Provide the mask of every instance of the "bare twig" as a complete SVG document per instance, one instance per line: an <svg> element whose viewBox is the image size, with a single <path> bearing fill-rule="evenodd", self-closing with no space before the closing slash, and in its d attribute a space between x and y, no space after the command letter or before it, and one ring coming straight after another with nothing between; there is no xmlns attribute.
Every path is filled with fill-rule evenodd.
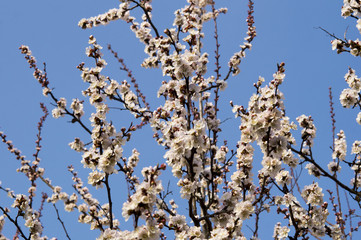
<svg viewBox="0 0 361 240"><path fill-rule="evenodd" d="M68 233L64 223L60 217L59 212L55 204L53 204L53 206L56 212L57 216L57 218L61 224L63 229L65 233L67 238L70 240L71 240L71 239Z"/></svg>

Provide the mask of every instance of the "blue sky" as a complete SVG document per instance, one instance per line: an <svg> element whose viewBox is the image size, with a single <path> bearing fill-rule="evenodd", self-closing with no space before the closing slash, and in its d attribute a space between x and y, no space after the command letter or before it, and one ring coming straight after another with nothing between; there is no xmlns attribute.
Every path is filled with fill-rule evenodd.
<svg viewBox="0 0 361 240"><path fill-rule="evenodd" d="M249 97L254 93L253 83L261 76L270 81L278 63L286 62L286 78L281 90L285 95L286 114L294 121L300 114L311 115L318 130L313 153L325 167L332 158L329 147L332 143L331 124L329 109L328 89L331 85L334 94L337 132L341 129L345 131L349 147L361 134L360 128L355 121L357 110L342 109L338 100L339 94L347 86L343 78L349 66L354 68L360 76L359 60L348 54L337 55L331 48L330 42L331 38L317 27L322 27L342 38L347 28L347 38L354 39L359 37L354 21L340 17L341 1L331 0L305 1L273 0L257 0L255 4L255 23L257 34L252 50L247 52L247 56L241 65L241 74L229 80L228 87L221 98L222 120L231 117L224 125L223 138L229 140L229 145L234 146L239 139L238 125L240 120L234 119L228 100L233 100L235 104L247 106ZM66 97L69 103L73 97L83 98L80 91L86 88L76 67L81 62L91 65L85 55L89 35L93 34L104 48L109 42L132 70L153 109L161 103L155 96L163 78L160 70L146 70L139 66L145 56L142 44L136 39L126 23L120 21L88 30L82 30L76 25L81 18L95 16L119 5L119 1L111 0L107 1L81 0L73 1L19 0L17 1L0 1L0 38L1 52L0 65L2 90L0 128L30 160L34 151L37 130L36 125L42 113L38 104L43 101L51 112L50 99L43 97L39 84L33 79L32 74L18 48L22 44L29 46L39 63L46 61L50 84L58 97ZM72 164L81 172L85 173L80 163L81 156L69 149L68 144L76 137L86 137L85 132L76 125L68 122L67 118L55 119L49 117L46 122L43 135L42 166L46 168L46 175L50 177L55 185L62 185L67 191L72 192L70 175L66 170L67 165ZM239 48L246 34L247 1L226 0L217 2L217 7L228 7L230 13L220 17L219 23L221 50L221 62L225 71L228 60ZM163 162L163 149L155 144L152 138L152 131L147 127L144 131L137 133L124 151L128 155L135 146L141 153L142 166L154 165L158 162ZM19 193L26 191L28 184L24 185L24 176L15 172L19 164L8 152L3 144L0 148L0 179L5 187L9 187ZM153 0L154 20L159 29L171 27L175 10L186 5L185 1ZM87 225L75 224L78 215L63 213L62 214L69 224L69 230L73 239L98 236L98 232L90 232ZM62 240L64 236L56 219L52 208L49 204L46 209L50 216L45 218L48 229L44 233L50 237L57 236ZM118 70L119 66L106 49L103 49L107 62L106 73L112 78L121 81L127 77ZM205 49L212 57L214 42L211 21L206 31L212 34L206 37ZM126 113L113 112L113 116L119 127L128 125L129 117ZM114 179L115 198L122 199L125 189ZM264 240L273 232L273 224L265 227ZM7 197L0 193L0 205L8 202ZM6 231L11 234L14 230L7 222ZM333 188L333 186L322 185L323 189ZM96 195L100 196L104 193L98 191ZM307 182L316 180L308 177Z"/></svg>

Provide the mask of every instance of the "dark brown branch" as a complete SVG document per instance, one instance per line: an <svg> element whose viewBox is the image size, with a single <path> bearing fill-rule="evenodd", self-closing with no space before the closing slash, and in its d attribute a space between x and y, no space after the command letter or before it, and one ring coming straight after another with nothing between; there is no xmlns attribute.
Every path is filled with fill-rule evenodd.
<svg viewBox="0 0 361 240"><path fill-rule="evenodd" d="M321 27L319 27L317 28L321 30L331 37L338 40L343 41L341 42L346 43L344 40L338 37L334 34L331 33L325 29Z"/></svg>
<svg viewBox="0 0 361 240"><path fill-rule="evenodd" d="M109 217L110 225L110 229L113 229L113 219L112 206L111 191L109 183L109 175L107 172L105 176L105 181L104 181L107 191L107 195L109 206Z"/></svg>
<svg viewBox="0 0 361 240"><path fill-rule="evenodd" d="M24 239L29 240L30 238L31 237L26 237L18 223L17 220L14 220L3 207L0 206L0 209L7 218L14 224L17 229L17 232L18 230L20 234Z"/></svg>
<svg viewBox="0 0 361 240"><path fill-rule="evenodd" d="M361 198L361 192L359 192L350 188L338 180L338 179L331 175L327 172L311 158L310 158L305 154L297 150L290 146L289 145L289 149L293 150L291 151L301 156L305 159L305 161L309 162L315 165L319 171L321 171L323 175L324 176L332 180L336 183L341 187L350 193L356 195L356 197Z"/></svg>
<svg viewBox="0 0 361 240"><path fill-rule="evenodd" d="M67 238L70 240L71 240L71 239L68 233L64 223L61 219L59 213L59 212L55 204L53 204L53 206L56 212L58 221L60 222L65 233Z"/></svg>
<svg viewBox="0 0 361 240"><path fill-rule="evenodd" d="M142 5L136 1L135 0L131 0L131 2L135 3L137 6L141 8L146 16L147 20L152 27L152 28L155 32L157 37L159 38L160 37L159 33L157 29L152 21L147 9Z"/></svg>

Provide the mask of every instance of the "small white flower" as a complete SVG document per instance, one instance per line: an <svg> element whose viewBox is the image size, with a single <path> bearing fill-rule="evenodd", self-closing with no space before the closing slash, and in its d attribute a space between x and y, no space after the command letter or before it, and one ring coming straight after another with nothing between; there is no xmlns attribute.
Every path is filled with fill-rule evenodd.
<svg viewBox="0 0 361 240"><path fill-rule="evenodd" d="M236 214L240 219L244 220L250 217L250 215L254 213L254 208L251 202L247 200L247 201L238 202L236 205L234 210Z"/></svg>
<svg viewBox="0 0 361 240"><path fill-rule="evenodd" d="M355 141L352 146L352 149L351 154L360 154L361 152L361 141Z"/></svg>
<svg viewBox="0 0 361 240"><path fill-rule="evenodd" d="M328 164L328 168L331 173L340 172L341 168L341 166L336 162L333 161Z"/></svg>
<svg viewBox="0 0 361 240"><path fill-rule="evenodd" d="M288 171L284 170L281 171L277 174L275 178L278 185L280 185L280 187L283 187L285 185L289 185L291 182L292 177L290 175Z"/></svg>
<svg viewBox="0 0 361 240"><path fill-rule="evenodd" d="M54 108L52 111L52 116L56 119L63 116L63 114L62 110L58 108Z"/></svg>
<svg viewBox="0 0 361 240"><path fill-rule="evenodd" d="M356 27L359 31L361 34L361 19L358 19L357 22Z"/></svg>
<svg viewBox="0 0 361 240"><path fill-rule="evenodd" d="M349 108L355 105L358 100L358 92L356 90L348 88L343 90L340 96L340 101L343 107L348 108Z"/></svg>
<svg viewBox="0 0 361 240"><path fill-rule="evenodd" d="M338 138L339 139L335 139L335 147L334 151L332 155L332 158L335 159L337 158L341 160L342 161L344 161L346 157L347 146L346 143L346 138L343 130L342 130L337 134Z"/></svg>
<svg viewBox="0 0 361 240"><path fill-rule="evenodd" d="M304 187L304 188L301 194L302 197L306 200L307 204L311 204L312 206L319 205L319 206L323 204L323 198L324 194L322 192L322 188L319 187L317 182L312 184Z"/></svg>
<svg viewBox="0 0 361 240"><path fill-rule="evenodd" d="M356 119L356 122L361 125L361 112L359 112Z"/></svg>

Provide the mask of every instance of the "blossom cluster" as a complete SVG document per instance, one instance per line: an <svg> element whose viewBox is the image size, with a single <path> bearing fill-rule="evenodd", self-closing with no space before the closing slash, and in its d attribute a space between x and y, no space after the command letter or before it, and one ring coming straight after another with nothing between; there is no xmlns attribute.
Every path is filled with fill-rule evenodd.
<svg viewBox="0 0 361 240"><path fill-rule="evenodd" d="M354 56L357 57L357 56L361 56L361 42L358 38L355 40L350 40L338 38L336 36L332 35L331 35L335 39L331 41L333 50L337 50L337 53L348 52ZM355 0L344 0L343 5L341 10L341 14L344 18L351 17L357 19L356 26L356 27L361 34L361 5L359 1Z"/></svg>
<svg viewBox="0 0 361 240"><path fill-rule="evenodd" d="M95 27L99 25L105 25L109 23L110 21L114 21L120 19L127 21L130 21L131 19L129 15L129 5L128 0L127 2L121 3L118 8L111 9L107 12L103 14L101 14L95 17L93 17L86 19L84 18L79 21L78 26L79 26L84 29L89 28Z"/></svg>
<svg viewBox="0 0 361 240"><path fill-rule="evenodd" d="M334 140L335 144L333 154L333 159L337 158L349 165L354 172L354 177L349 181L355 191L361 186L359 151L358 152L359 141L357 140L353 142L351 153L356 155L352 161L348 161L346 157L347 151L347 147L344 133L341 129L337 139ZM339 99L341 104L345 108L356 108L361 109L360 102L360 98L361 84L360 80L356 74L356 72L353 68L349 67L348 71L345 75L344 78L349 88L345 88L340 95ZM360 56L361 43L359 39L353 40L342 40L333 36L336 38L332 42L332 49L335 50L336 48L338 53L344 52L348 52L352 55L356 56ZM343 6L341 11L341 15L346 18L351 17L358 20L356 22L356 27L361 34L361 19L360 21L361 13L361 6L359 1L351 0L344 0ZM329 166L330 171L333 172L340 171L341 168L338 162L330 163ZM359 112L356 118L356 122L361 125L361 112Z"/></svg>
<svg viewBox="0 0 361 240"><path fill-rule="evenodd" d="M317 182L300 187L299 175L304 164L310 175L329 178L349 193L359 204L361 200L361 141L355 141L352 146L353 161L347 158L347 145L344 131L339 131L332 147L332 160L325 169L314 157L313 150L317 130L312 117L303 114L296 118L301 130L298 150L293 132L298 128L287 115L281 88L285 78L285 63L279 63L271 81L267 85L261 76L254 85L256 91L251 97L246 108L230 102L236 117L240 118L240 139L234 146L226 141L221 142L220 92L225 90L230 84L228 80L240 72L240 65L257 34L253 14L253 1L249 0L246 36L240 50L233 54L228 62L228 68L222 78L219 50L217 21L220 16L227 13L227 8L216 8L214 0L187 0L187 5L175 11L172 27L160 32L152 18L152 0L122 0L120 6L94 17L80 19L78 24L83 30L121 20L129 24L131 30L144 46L145 58L141 65L145 68L160 68L163 75L163 80L157 94L164 102L154 109L150 108L129 70L112 49L108 47L127 73L130 81L113 79L103 74L108 62L103 58L102 48L94 36L90 35L85 53L94 63L93 68L81 63L77 67L81 72L81 77L88 87L81 93L90 102L77 98L68 101L64 98L56 98L53 90L49 86L46 70L40 70L29 48L23 44L20 48L43 89L43 94L53 101L52 117L57 118L70 116L72 123L77 123L89 134L87 139L77 137L69 144L70 148L81 154L81 163L89 175L85 183L72 166L67 169L72 175L74 193L69 194L44 177L44 169L39 167L40 127L34 161L27 160L1 132L0 137L20 162L19 171L25 174L31 183L29 195L19 194L0 186L14 201L12 206L23 218L30 234L28 239L48 239L42 236L43 228L40 221L41 212L33 209L32 204L35 198L36 180L41 179L51 190L51 197L43 196L43 201L54 205L63 202L65 211L79 211L78 222L90 225L90 230L99 230L99 240L114 239L165 239L168 232L173 232L176 239L225 239L246 240L244 226L249 226L250 218L256 219L252 239L258 239L260 215L275 209L285 219L275 224L273 239L295 239L313 236L319 239L328 236L334 239L346 239L345 224L335 202L331 200L336 220L335 224L329 219L330 212L322 189ZM148 123L153 131L155 141L165 149L164 162L152 167L144 167L141 172L143 180L135 175L140 159L140 152L134 148L129 156L124 145L129 143L133 133ZM349 87L339 95L342 106L348 108L360 107L361 82L351 67L345 77ZM120 175L124 175L128 194L120 213L125 221L133 220L133 230L122 230L114 206L119 204L112 199L114 189L110 183ZM209 70L210 54L204 51L205 27L212 19L214 24L216 45L214 76ZM355 56L361 56L361 41L336 38L332 42L332 49L338 53L347 52ZM112 119L110 103L118 104L142 123L119 128L120 122ZM167 167L172 174L178 187L180 199L168 201L167 197L173 192L164 188L159 176ZM359 0L345 0L341 16L361 18ZM348 164L354 173L350 183L344 184L336 176L341 170L341 164ZM9 209L0 207L3 214L0 218L0 234L6 217L12 220ZM94 112L90 114L88 127L84 114L85 104L90 104ZM96 199L91 192L92 188L105 193L103 199ZM139 21L132 15L136 9L141 11ZM356 27L361 33L361 23L358 19ZM361 125L361 112L355 120ZM351 209L347 218L356 217ZM178 208L187 204L187 212ZM261 155L255 153L258 144ZM20 225L13 221L20 232Z"/></svg>

